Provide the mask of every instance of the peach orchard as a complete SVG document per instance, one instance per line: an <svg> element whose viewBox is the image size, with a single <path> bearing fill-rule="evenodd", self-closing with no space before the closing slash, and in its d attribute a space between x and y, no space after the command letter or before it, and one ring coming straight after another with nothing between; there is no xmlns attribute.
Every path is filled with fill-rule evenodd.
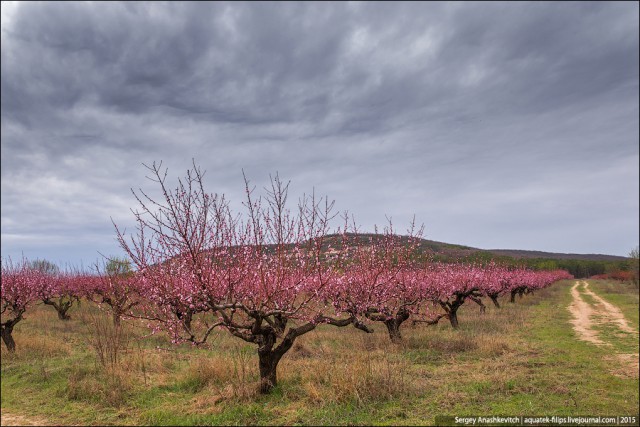
<svg viewBox="0 0 640 427"><path fill-rule="evenodd" d="M246 177L244 213L234 212L225 197L205 192L202 171L194 165L173 189L168 186L166 169L155 163L147 167L162 196L153 199L145 191L133 192L139 205L134 212L136 227L132 234L115 225L118 240L129 260L105 263L88 272L44 268L38 262L2 260L2 338L9 352L17 351L12 332L33 304L44 303L55 308L61 321L69 320L68 309L81 299L86 299L109 311L116 326L123 319L144 319L154 332L168 333L174 343L191 342L195 346L204 344L215 329L221 329L257 348L262 393L269 392L277 383L277 365L299 337L324 324L339 327L353 327L370 334L374 322L383 322L393 343L402 340L401 325L408 320L432 324L446 318L454 329L458 327L458 309L468 300L484 308L483 298L489 298L499 308L498 296L509 295L510 300L572 276L565 271L535 271L491 264L485 265L448 264L433 262L418 249L423 230L411 224L405 236L398 235L391 222L373 235L360 235L354 220L345 213L340 227L332 231L330 224L336 216L332 202L313 193L302 197L293 210L288 205L288 186L276 175L263 196L256 197Z"/></svg>

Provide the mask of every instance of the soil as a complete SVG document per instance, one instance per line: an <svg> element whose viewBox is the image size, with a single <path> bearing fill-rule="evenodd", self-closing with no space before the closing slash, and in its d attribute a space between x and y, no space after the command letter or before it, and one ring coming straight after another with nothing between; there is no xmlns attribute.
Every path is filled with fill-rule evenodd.
<svg viewBox="0 0 640 427"><path fill-rule="evenodd" d="M7 413L4 409L0 411L0 426L44 426L49 424L45 420L33 418L29 418L24 416Z"/></svg>

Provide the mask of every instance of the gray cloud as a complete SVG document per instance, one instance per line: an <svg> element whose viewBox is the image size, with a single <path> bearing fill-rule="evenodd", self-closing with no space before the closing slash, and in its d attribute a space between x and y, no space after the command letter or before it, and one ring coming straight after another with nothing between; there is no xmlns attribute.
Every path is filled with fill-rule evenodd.
<svg viewBox="0 0 640 427"><path fill-rule="evenodd" d="M638 243L638 4L633 2L437 3L156 3L118 2L96 3L30 2L3 6L1 66L2 150L2 253L50 257L61 261L92 260L98 251L116 252L109 216L124 224L131 224L129 187L148 186L140 163L164 159L174 177L187 168L192 157L207 170L209 190L228 193L234 200L242 196L241 168L260 188L274 171L291 180L296 196L313 188L336 199L340 209L350 209L368 230L390 213L401 229L413 214L426 225L428 238L477 246L623 254Z"/></svg>

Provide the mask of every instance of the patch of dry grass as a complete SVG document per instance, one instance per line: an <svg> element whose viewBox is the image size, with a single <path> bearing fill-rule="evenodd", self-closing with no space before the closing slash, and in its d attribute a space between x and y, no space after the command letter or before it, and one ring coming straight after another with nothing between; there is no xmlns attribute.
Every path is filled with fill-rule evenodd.
<svg viewBox="0 0 640 427"><path fill-rule="evenodd" d="M95 403L103 406L118 407L127 402L128 398L134 389L134 384L129 371L119 368L99 369L88 369L84 367L75 367L68 377L66 392L67 398L71 400L81 401Z"/></svg>

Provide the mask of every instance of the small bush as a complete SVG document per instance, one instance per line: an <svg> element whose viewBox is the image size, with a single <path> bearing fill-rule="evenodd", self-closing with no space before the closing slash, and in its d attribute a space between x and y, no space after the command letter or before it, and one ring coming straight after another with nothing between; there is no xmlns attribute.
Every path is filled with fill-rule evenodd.
<svg viewBox="0 0 640 427"><path fill-rule="evenodd" d="M107 317L88 313L83 319L89 330L89 343L95 351L97 360L102 367L110 370L114 370L119 366L121 359L121 354L128 349L130 342L130 336L123 324L116 325Z"/></svg>

